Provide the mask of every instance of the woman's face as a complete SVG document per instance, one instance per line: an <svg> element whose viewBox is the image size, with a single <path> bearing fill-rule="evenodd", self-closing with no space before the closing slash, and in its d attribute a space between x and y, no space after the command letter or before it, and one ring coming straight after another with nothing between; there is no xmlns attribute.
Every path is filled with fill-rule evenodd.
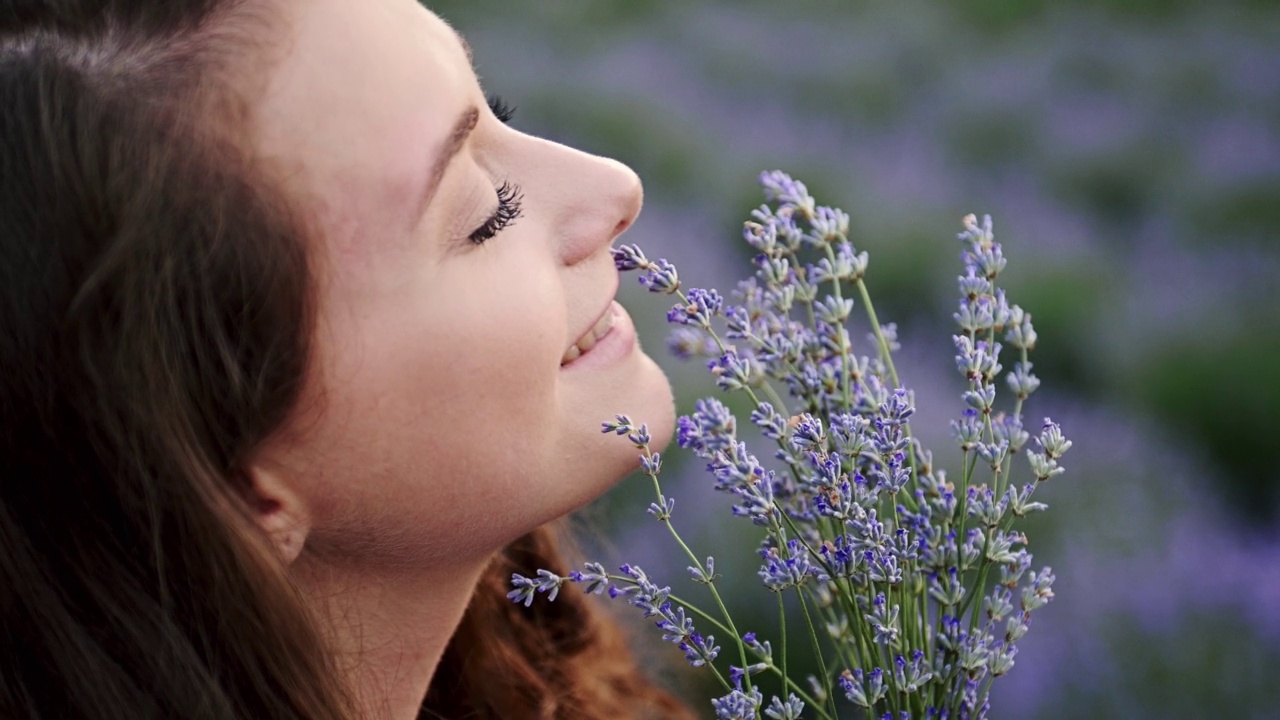
<svg viewBox="0 0 1280 720"><path fill-rule="evenodd" d="M636 465L636 451L624 441L599 433L599 422L622 412L649 423L660 443L669 438L674 408L664 374L637 346L631 320L613 301L619 279L608 248L639 213L643 190L635 173L618 163L520 133L492 114L461 39L447 24L412 0L309 0L287 4L292 36L272 70L255 118L255 148L313 221L312 252L318 278L318 315L311 370L301 402L284 430L268 443L263 456L305 501L311 527L307 546L333 559L439 564L480 558L526 531L594 499ZM612 328L584 354L566 362L602 328Z"/></svg>

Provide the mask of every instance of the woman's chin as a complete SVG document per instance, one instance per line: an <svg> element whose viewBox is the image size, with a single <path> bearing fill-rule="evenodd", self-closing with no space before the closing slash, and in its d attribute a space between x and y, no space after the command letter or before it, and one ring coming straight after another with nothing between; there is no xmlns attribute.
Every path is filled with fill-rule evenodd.
<svg viewBox="0 0 1280 720"><path fill-rule="evenodd" d="M582 381L575 382L565 403L563 420L568 442L557 443L556 455L574 464L573 468L565 468L566 475L580 478L573 499L575 506L585 505L606 492L628 475L640 469L642 451L622 436L602 432L602 423L613 420L617 415L626 415L635 426L645 425L650 435L650 451L659 452L668 446L674 436L676 415L671 385L662 369L647 355L637 351L615 374L582 375Z"/></svg>
<svg viewBox="0 0 1280 720"><path fill-rule="evenodd" d="M674 435L676 413L673 392L668 378L659 366L645 354L642 361L645 366L645 383L643 383L643 395L635 399L636 409L626 413L637 426L643 424L647 426L651 438L650 449L656 453L667 447Z"/></svg>

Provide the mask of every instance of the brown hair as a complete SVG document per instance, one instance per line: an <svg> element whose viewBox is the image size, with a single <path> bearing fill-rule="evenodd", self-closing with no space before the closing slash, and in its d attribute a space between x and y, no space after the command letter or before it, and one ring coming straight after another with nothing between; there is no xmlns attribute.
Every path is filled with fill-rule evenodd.
<svg viewBox="0 0 1280 720"><path fill-rule="evenodd" d="M427 717L459 718L635 718L666 718L691 719L695 716L666 693L657 690L637 673L625 638L613 622L593 607L597 598L583 595L576 587L567 587L553 603L540 598L527 608L506 598L512 572L533 575L541 567L564 576L571 570L563 564L556 534L549 528L542 528L507 547L488 567L467 612L446 651L428 694L426 707L438 713Z"/></svg>
<svg viewBox="0 0 1280 720"><path fill-rule="evenodd" d="M307 362L312 323L311 278L298 216L249 159L234 131L244 125L231 74L274 20L236 0L9 0L0 4L0 648L0 717L351 718L354 706L306 604L252 521L240 464L279 425L296 402ZM549 530L520 539L493 561L437 671L423 714L428 717L689 717L688 713L640 678L616 629L577 595L524 610L504 598L511 568L555 567L561 561Z"/></svg>

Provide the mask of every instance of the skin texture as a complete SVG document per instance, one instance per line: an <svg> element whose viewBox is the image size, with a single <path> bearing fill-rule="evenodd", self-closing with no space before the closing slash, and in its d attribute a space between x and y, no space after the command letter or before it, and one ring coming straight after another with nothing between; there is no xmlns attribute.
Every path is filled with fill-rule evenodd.
<svg viewBox="0 0 1280 720"><path fill-rule="evenodd" d="M318 315L313 359L301 401L286 426L263 447L251 468L264 527L317 608L340 652L368 717L412 718L487 559L509 541L596 498L636 466L636 450L599 430L599 422L622 412L650 425L658 446L670 440L674 412L667 378L635 343L630 321L620 309L611 336L573 364L559 364L566 350L608 311L619 281L608 247L634 221L643 200L639 178L626 166L520 133L492 116L461 40L447 24L412 0L310 0L287 7L287 31L255 105L253 143L261 159L297 199L311 223ZM498 207L496 188L507 180L523 191L522 216L481 246L467 239ZM479 118L423 207L421 199L455 125L472 108Z"/></svg>

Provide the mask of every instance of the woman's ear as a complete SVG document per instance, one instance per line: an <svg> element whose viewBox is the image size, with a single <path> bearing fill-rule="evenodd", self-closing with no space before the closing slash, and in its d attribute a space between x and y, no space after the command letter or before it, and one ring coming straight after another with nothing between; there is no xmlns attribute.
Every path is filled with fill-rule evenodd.
<svg viewBox="0 0 1280 720"><path fill-rule="evenodd" d="M310 530L310 515L290 476L278 465L261 461L256 461L247 468L249 503L255 519L285 563L290 565L300 555Z"/></svg>

